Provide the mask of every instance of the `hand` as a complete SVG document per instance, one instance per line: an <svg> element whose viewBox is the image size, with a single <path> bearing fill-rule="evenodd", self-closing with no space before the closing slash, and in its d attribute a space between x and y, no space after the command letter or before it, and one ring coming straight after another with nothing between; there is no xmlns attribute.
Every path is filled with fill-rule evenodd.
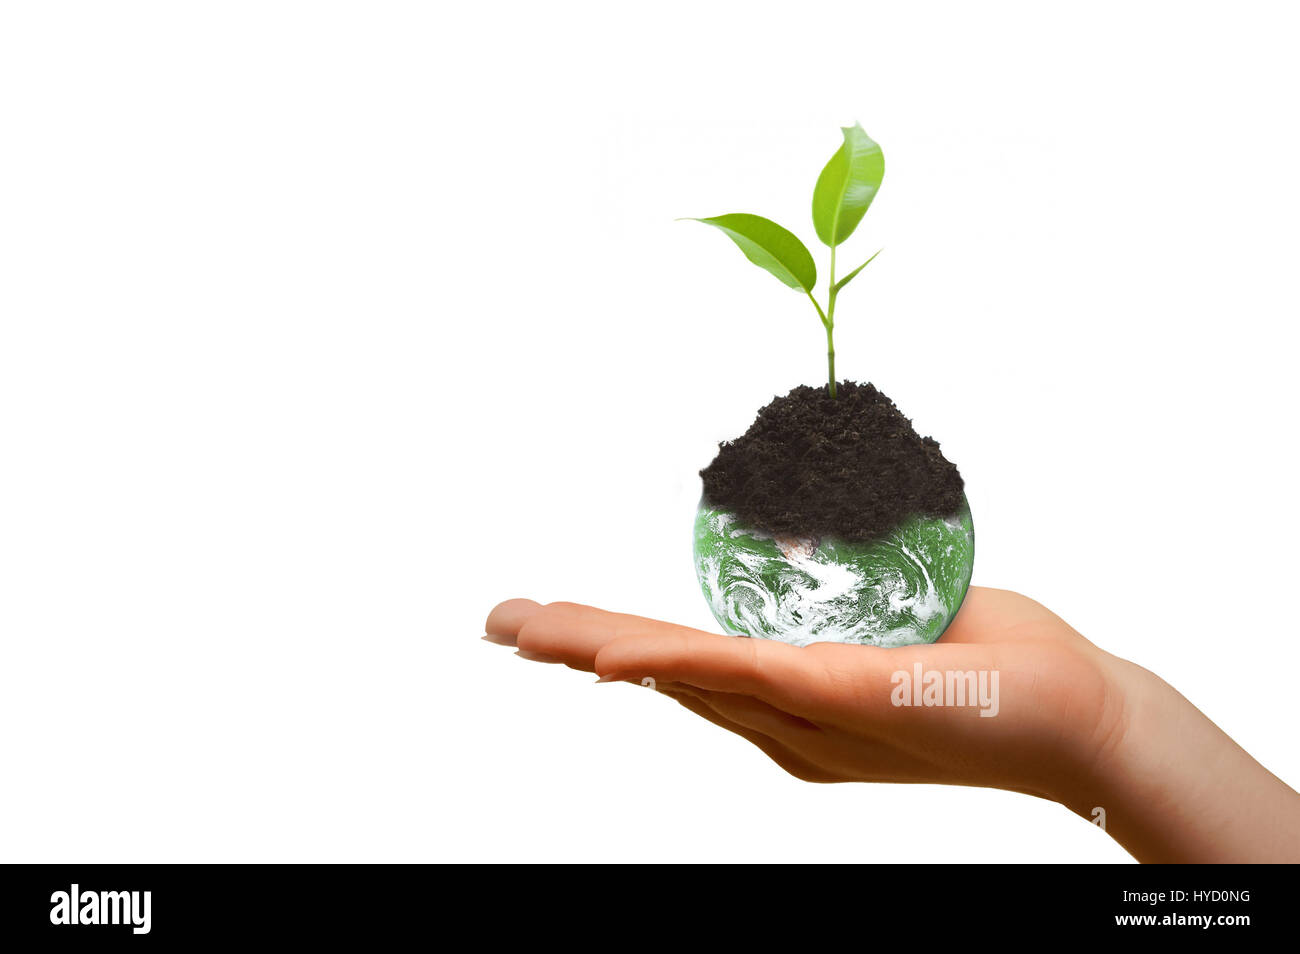
<svg viewBox="0 0 1300 954"><path fill-rule="evenodd" d="M940 643L887 649L824 642L801 648L770 641L721 636L680 626L573 604L510 600L494 609L485 626L490 640L515 645L525 657L598 673L603 681L653 679L655 687L699 716L753 743L786 771L808 781L924 782L996 787L1053 799L1090 819L1094 806L1106 809L1108 831L1142 860L1254 860L1279 854L1300 860L1300 796L1272 776L1158 677L1098 649L1043 606L1009 591L973 588ZM964 673L964 687L978 689L959 704L911 705L918 665L922 678L950 684ZM1203 759L1229 775L1217 789L1187 771ZM1281 825L1242 824L1240 816L1249 803L1281 820ZM1198 819L1188 799L1195 799L1208 814ZM1152 809L1169 803L1175 818Z"/></svg>

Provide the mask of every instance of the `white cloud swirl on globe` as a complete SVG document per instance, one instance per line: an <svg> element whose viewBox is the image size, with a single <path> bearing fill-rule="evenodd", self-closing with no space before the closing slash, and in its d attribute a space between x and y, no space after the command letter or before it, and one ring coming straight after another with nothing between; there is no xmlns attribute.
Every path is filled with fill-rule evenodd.
<svg viewBox="0 0 1300 954"><path fill-rule="evenodd" d="M936 641L957 612L969 584L973 562L973 528L968 507L948 518L913 517L884 538L864 544L804 537L776 537L741 525L733 514L701 503L696 517L694 554L697 577L715 618L727 633L782 641L801 646L820 641L895 646Z"/></svg>

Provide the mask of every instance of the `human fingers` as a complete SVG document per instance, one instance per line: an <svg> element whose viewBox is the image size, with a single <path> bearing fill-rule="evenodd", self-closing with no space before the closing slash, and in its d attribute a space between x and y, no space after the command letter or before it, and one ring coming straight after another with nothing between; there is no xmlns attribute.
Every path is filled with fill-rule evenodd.
<svg viewBox="0 0 1300 954"><path fill-rule="evenodd" d="M679 682L706 689L753 697L788 713L815 721L826 709L828 683L819 661L809 651L773 641L723 636L677 627L662 632L633 629L599 649L594 666L603 679L652 677L661 682Z"/></svg>
<svg viewBox="0 0 1300 954"><path fill-rule="evenodd" d="M824 770L791 750L776 740L760 732L730 720L715 710L699 696L669 687L660 690L685 708L711 723L745 739L758 748L787 773L803 781L825 783L847 781L846 777Z"/></svg>
<svg viewBox="0 0 1300 954"><path fill-rule="evenodd" d="M820 727L805 719L780 710L758 699L748 696L699 688L686 684L675 684L681 687L679 691L699 699L722 717L734 723L773 739L805 757L815 757L811 751L821 745L824 739L824 732Z"/></svg>
<svg viewBox="0 0 1300 954"><path fill-rule="evenodd" d="M629 634L652 640L667 638L680 633L699 633L690 629L666 622L625 614L615 613L579 604L558 602L543 606L530 615L517 632L517 645L520 650L544 655L563 662L570 667L593 672L596 655L607 644Z"/></svg>
<svg viewBox="0 0 1300 954"><path fill-rule="evenodd" d="M501 645L515 646L518 633L524 622L541 608L541 604L529 599L516 598L504 601L496 606L489 614L485 623L485 634L484 639Z"/></svg>

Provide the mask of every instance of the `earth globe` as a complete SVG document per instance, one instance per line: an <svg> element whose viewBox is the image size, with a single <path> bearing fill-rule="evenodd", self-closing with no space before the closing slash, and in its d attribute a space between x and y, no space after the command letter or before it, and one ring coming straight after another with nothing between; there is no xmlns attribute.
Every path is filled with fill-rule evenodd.
<svg viewBox="0 0 1300 954"><path fill-rule="evenodd" d="M820 641L892 647L937 641L956 614L968 589L973 567L974 537L969 504L963 499L960 511L947 517L913 516L882 537L863 543L804 536L775 536L746 525L732 513L701 500L694 523L694 559L697 578L716 620L727 634L782 641L799 647Z"/></svg>

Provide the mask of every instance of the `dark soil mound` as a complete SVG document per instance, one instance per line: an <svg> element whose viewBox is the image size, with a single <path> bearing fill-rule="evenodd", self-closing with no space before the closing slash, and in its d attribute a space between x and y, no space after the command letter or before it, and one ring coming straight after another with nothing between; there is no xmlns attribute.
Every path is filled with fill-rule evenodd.
<svg viewBox="0 0 1300 954"><path fill-rule="evenodd" d="M701 472L707 503L736 513L743 522L773 534L831 536L845 540L865 541L887 533L914 514L945 516L957 513L963 502L963 481L956 467L943 456L936 441L919 435L891 400L871 385L846 382L837 385L837 399L830 399L827 388L800 386L761 409L754 423L741 438L721 444L713 462Z"/></svg>

